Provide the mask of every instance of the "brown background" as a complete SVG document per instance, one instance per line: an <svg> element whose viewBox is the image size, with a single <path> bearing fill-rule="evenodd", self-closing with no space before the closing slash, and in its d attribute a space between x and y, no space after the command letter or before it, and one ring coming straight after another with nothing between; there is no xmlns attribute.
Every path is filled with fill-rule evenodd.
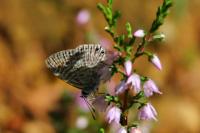
<svg viewBox="0 0 200 133"><path fill-rule="evenodd" d="M89 0L85 1L79 0L0 0L0 132L5 133L54 133L55 129L47 112L58 109L58 102L64 90L69 94L74 94L79 91L57 79L46 69L44 62L45 58L56 51L75 47L83 43L98 43L102 38L111 39L103 30L106 24L101 13L97 10L96 5L101 0ZM200 13L199 15L200 4L200 0L174 0L174 5L164 24L160 29L166 36L166 41L160 44L152 44L149 48L159 56L163 65L163 71L159 72L152 65L147 62L145 58L137 61L135 66L139 72L148 76L154 79L163 93L163 96L156 96L151 99L156 108L159 113L158 120L160 121L152 123L152 132L157 133L200 133L200 60L199 56L200 46ZM120 9L122 13L122 17L119 21L118 26L119 33L125 32L124 24L127 20L131 22L134 30L141 28L148 29L155 16L157 6L161 4L162 0L115 0L114 5L114 9ZM76 105L72 99L72 103L67 109L65 115L67 118L67 128L74 127L74 121L79 115L76 111ZM76 23L76 14L82 9L86 9L92 14L88 24L81 26ZM84 132L94 132L90 127ZM114 42L110 41L111 45ZM79 132L74 130L74 133Z"/></svg>

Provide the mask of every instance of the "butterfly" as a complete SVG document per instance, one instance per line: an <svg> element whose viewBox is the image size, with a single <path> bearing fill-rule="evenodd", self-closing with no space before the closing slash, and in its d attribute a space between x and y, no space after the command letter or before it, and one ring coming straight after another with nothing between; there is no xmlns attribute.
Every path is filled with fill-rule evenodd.
<svg viewBox="0 0 200 133"><path fill-rule="evenodd" d="M67 83L77 88L82 90L82 97L88 97L91 93L96 91L101 81L107 81L111 76L111 70L110 68L115 57L115 55L110 51L105 50L100 44L83 44L74 49L64 50L53 54L48 57L45 61L45 62L47 66L54 75L63 80Z"/></svg>

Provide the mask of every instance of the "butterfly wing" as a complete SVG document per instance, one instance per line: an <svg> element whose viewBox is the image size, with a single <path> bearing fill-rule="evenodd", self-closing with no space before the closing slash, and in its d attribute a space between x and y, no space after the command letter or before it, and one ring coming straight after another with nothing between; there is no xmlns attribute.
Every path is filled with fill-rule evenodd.
<svg viewBox="0 0 200 133"><path fill-rule="evenodd" d="M71 70L76 63L76 62L82 58L83 53L79 52L75 51L77 50L69 49L71 50L66 50L58 52L54 54L53 54L46 59L45 62L47 66L52 72L53 74L61 79L63 79L63 73L65 73Z"/></svg>
<svg viewBox="0 0 200 133"><path fill-rule="evenodd" d="M80 89L82 89L82 93L89 94L96 89L99 84L101 75L99 72L100 69L105 66L104 62L106 58L106 53L105 49L102 48L101 45L89 44L83 44L85 45L81 45L75 49L69 50L61 51L50 56L46 61L47 67L57 76L61 79L74 86Z"/></svg>
<svg viewBox="0 0 200 133"><path fill-rule="evenodd" d="M85 67L82 67L77 70L77 71L72 74L70 79L68 79L67 83L71 84L71 85L76 87L80 89L82 89L82 95L85 96L89 95L91 92L95 91L99 84L100 80L100 76L94 69Z"/></svg>

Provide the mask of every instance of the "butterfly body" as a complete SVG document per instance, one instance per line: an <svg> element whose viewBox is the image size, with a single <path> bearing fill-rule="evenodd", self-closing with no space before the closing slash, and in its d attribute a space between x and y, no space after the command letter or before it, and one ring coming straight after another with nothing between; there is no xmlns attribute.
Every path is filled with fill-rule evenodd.
<svg viewBox="0 0 200 133"><path fill-rule="evenodd" d="M54 73L54 75L63 80L69 84L82 90L82 96L86 97L93 92L96 91L99 85L101 80L105 81L110 78L108 77L112 74L111 73L110 69L111 63L108 63L109 57L107 53L108 53L101 45L97 44L83 44L74 49L71 49L58 52L48 57L45 62L46 62L47 67Z"/></svg>

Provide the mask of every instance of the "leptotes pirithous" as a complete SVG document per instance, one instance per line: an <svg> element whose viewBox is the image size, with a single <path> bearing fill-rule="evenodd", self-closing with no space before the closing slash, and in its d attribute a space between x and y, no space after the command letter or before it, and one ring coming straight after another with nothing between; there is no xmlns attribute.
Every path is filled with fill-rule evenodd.
<svg viewBox="0 0 200 133"><path fill-rule="evenodd" d="M105 80L104 81L108 80L111 74L110 67L112 63L112 60L113 56L110 56L110 53L104 49L101 45L97 44L83 44L74 49L71 49L58 52L48 57L45 62L47 66L54 74L56 76L73 86L78 88L82 90L82 97L86 97L93 92L96 91L101 80Z"/></svg>

